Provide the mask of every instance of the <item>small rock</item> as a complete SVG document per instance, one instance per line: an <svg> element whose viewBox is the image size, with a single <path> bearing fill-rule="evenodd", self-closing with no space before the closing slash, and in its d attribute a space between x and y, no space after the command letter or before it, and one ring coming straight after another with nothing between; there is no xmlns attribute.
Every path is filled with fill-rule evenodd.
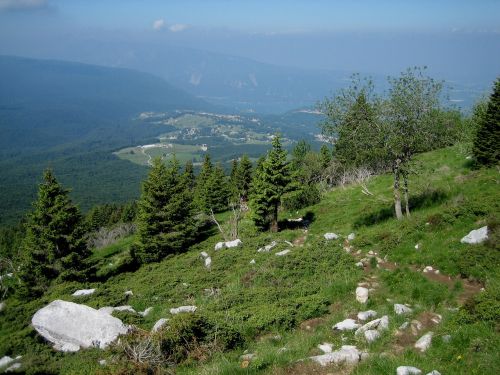
<svg viewBox="0 0 500 375"><path fill-rule="evenodd" d="M143 311L142 312L138 312L138 314L144 317L146 317L153 309L153 307L149 307L147 308Z"/></svg>
<svg viewBox="0 0 500 375"><path fill-rule="evenodd" d="M212 260L211 257L206 257L204 263L206 268L208 269L212 268L211 267Z"/></svg>
<svg viewBox="0 0 500 375"><path fill-rule="evenodd" d="M369 292L367 288L363 287L357 287L356 290L356 300L361 303L366 303L368 299Z"/></svg>
<svg viewBox="0 0 500 375"><path fill-rule="evenodd" d="M358 312L357 316L359 320L364 321L377 316L377 312L373 310L370 310L366 311Z"/></svg>
<svg viewBox="0 0 500 375"><path fill-rule="evenodd" d="M411 327L412 333L415 337L417 335L420 330L421 330L423 326L421 322L417 320L412 320L411 323Z"/></svg>
<svg viewBox="0 0 500 375"><path fill-rule="evenodd" d="M365 338L368 343L371 343L377 340L380 336L381 335L379 331L377 330L368 330L364 332L364 334Z"/></svg>
<svg viewBox="0 0 500 375"><path fill-rule="evenodd" d="M410 366L399 366L396 371L396 374L399 375L418 375L422 374L422 371L420 369Z"/></svg>
<svg viewBox="0 0 500 375"><path fill-rule="evenodd" d="M253 264L257 263L256 262L255 259L253 259L248 263Z"/></svg>
<svg viewBox="0 0 500 375"><path fill-rule="evenodd" d="M429 373L425 375L441 375L441 373L436 370L434 370Z"/></svg>
<svg viewBox="0 0 500 375"><path fill-rule="evenodd" d="M2 312L4 310L6 306L5 302L1 301L3 302L0 302L0 312Z"/></svg>
<svg viewBox="0 0 500 375"><path fill-rule="evenodd" d="M424 335L415 343L414 347L422 352L424 352L430 347L432 339L433 333L434 332L428 332L428 333Z"/></svg>
<svg viewBox="0 0 500 375"><path fill-rule="evenodd" d="M375 254L371 249L368 253L368 255L372 255L373 256Z"/></svg>
<svg viewBox="0 0 500 375"><path fill-rule="evenodd" d="M133 296L133 292L130 290L126 291L124 293L125 296Z"/></svg>
<svg viewBox="0 0 500 375"><path fill-rule="evenodd" d="M394 310L397 315L408 314L406 313L411 313L413 310L407 306L402 304L394 304Z"/></svg>
<svg viewBox="0 0 500 375"><path fill-rule="evenodd" d="M151 332L156 332L162 328L169 320L168 318L161 318L156 322L152 328Z"/></svg>
<svg viewBox="0 0 500 375"><path fill-rule="evenodd" d="M417 243L415 246L415 249L418 250L420 249L420 244Z"/></svg>
<svg viewBox="0 0 500 375"><path fill-rule="evenodd" d="M322 343L324 344L319 344L318 347L324 353L331 353L333 349L333 348L332 344L328 343Z"/></svg>
<svg viewBox="0 0 500 375"><path fill-rule="evenodd" d="M261 253L264 252L268 252L277 245L277 243L276 241L272 241L270 244L258 249L257 252Z"/></svg>
<svg viewBox="0 0 500 375"><path fill-rule="evenodd" d="M232 241L229 241L225 242L225 246L228 248L233 248L241 246L243 244L241 240L240 239L236 239Z"/></svg>
<svg viewBox="0 0 500 375"><path fill-rule="evenodd" d="M361 359L366 357L363 352L361 352L355 347L357 346L343 345L340 350L309 358L318 363L322 366L326 366L332 364L340 364L344 363L349 364L357 364Z"/></svg>
<svg viewBox="0 0 500 375"><path fill-rule="evenodd" d="M339 238L339 236L337 234L333 233L325 233L324 236L325 239L328 240L335 240Z"/></svg>
<svg viewBox="0 0 500 375"><path fill-rule="evenodd" d="M252 353L247 353L249 354L244 354L240 356L240 360L245 361L251 361L254 357L255 359L256 355Z"/></svg>
<svg viewBox="0 0 500 375"><path fill-rule="evenodd" d="M181 284L185 287L188 287L189 285L189 284L184 282Z"/></svg>
<svg viewBox="0 0 500 375"><path fill-rule="evenodd" d="M356 330L355 335L357 336L369 330L371 330L375 329L379 331L383 331L388 329L389 323L389 319L387 315L384 316L378 319L372 320Z"/></svg>
<svg viewBox="0 0 500 375"><path fill-rule="evenodd" d="M405 322L397 329L402 330L404 330L408 328L409 324L409 322Z"/></svg>
<svg viewBox="0 0 500 375"><path fill-rule="evenodd" d="M95 289L81 289L83 290L78 290L73 293L72 296L76 296L74 297L80 296L84 296L93 294L95 291Z"/></svg>
<svg viewBox="0 0 500 375"><path fill-rule="evenodd" d="M284 241L284 242L291 247L294 247L293 243L287 240Z"/></svg>
<svg viewBox="0 0 500 375"><path fill-rule="evenodd" d="M225 246L225 242L219 242L215 245L214 249L217 251L223 249Z"/></svg>
<svg viewBox="0 0 500 375"><path fill-rule="evenodd" d="M114 306L113 311L124 311L134 313L136 313L135 309L133 309L133 307L129 305L124 305L126 306L121 306L115 307Z"/></svg>
<svg viewBox="0 0 500 375"><path fill-rule="evenodd" d="M445 343L449 343L451 341L452 337L451 335L445 335L442 337L442 341Z"/></svg>
<svg viewBox="0 0 500 375"><path fill-rule="evenodd" d="M104 359L100 360L98 362L101 366L105 366L107 365L107 361Z"/></svg>
<svg viewBox="0 0 500 375"><path fill-rule="evenodd" d="M424 273L427 273L433 271L433 267L431 266L426 266L423 270Z"/></svg>
<svg viewBox="0 0 500 375"><path fill-rule="evenodd" d="M365 266L364 265L361 261L359 262L358 262L355 264L356 266L361 268Z"/></svg>
<svg viewBox="0 0 500 375"><path fill-rule="evenodd" d="M186 312L194 313L197 309L197 307L195 306L183 306L176 308L172 308L170 309L170 313L173 315L181 313L188 313Z"/></svg>
<svg viewBox="0 0 500 375"><path fill-rule="evenodd" d="M356 320L350 319L345 319L345 320L334 325L332 329L341 331L348 330L352 330L356 329L360 327L361 326L354 321Z"/></svg>
<svg viewBox="0 0 500 375"><path fill-rule="evenodd" d="M5 356L0 359L0 368L6 367L7 366L15 360L9 356Z"/></svg>
<svg viewBox="0 0 500 375"><path fill-rule="evenodd" d="M203 250L200 254L201 257L203 258L207 258L209 257L208 253L207 253L204 251Z"/></svg>
<svg viewBox="0 0 500 375"><path fill-rule="evenodd" d="M483 242L488 239L488 230L487 225L476 230L472 230L469 234L465 236L461 239L461 243L474 244L478 244Z"/></svg>
<svg viewBox="0 0 500 375"><path fill-rule="evenodd" d="M350 242L351 241L355 239L355 235L354 233L350 233L347 238Z"/></svg>
<svg viewBox="0 0 500 375"><path fill-rule="evenodd" d="M442 316L438 314L433 314L433 317L431 319L432 322L436 324L439 324L442 320Z"/></svg>
<svg viewBox="0 0 500 375"><path fill-rule="evenodd" d="M7 373L15 371L21 368L21 363L16 363L7 368L5 372Z"/></svg>
<svg viewBox="0 0 500 375"><path fill-rule="evenodd" d="M280 354L281 354L287 351L288 349L285 347L281 347L283 348L278 349L277 353Z"/></svg>
<svg viewBox="0 0 500 375"><path fill-rule="evenodd" d="M290 251L289 249L288 249L274 254L277 256L283 256L291 252Z"/></svg>

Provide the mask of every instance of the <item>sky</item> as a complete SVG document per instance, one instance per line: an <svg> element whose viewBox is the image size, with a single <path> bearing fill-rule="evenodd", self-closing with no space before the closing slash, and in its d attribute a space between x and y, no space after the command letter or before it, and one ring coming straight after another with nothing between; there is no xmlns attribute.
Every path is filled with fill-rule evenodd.
<svg viewBox="0 0 500 375"><path fill-rule="evenodd" d="M104 48L88 49L89 44L114 43L159 46L167 44L182 46L249 58L268 63L312 69L328 69L351 70L382 74L392 73L410 65L428 65L440 74L487 81L499 74L500 60L500 0L247 0L0 0L0 54L12 54L24 56L78 60L95 63L107 60L100 56ZM87 56L83 57L77 52L86 44Z"/></svg>

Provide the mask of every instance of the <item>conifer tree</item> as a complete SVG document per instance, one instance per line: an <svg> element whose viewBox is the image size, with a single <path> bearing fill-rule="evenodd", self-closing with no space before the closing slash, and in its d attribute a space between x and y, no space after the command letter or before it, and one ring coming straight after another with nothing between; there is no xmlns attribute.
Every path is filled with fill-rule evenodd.
<svg viewBox="0 0 500 375"><path fill-rule="evenodd" d="M147 179L143 182L141 199L139 200L138 227L139 243L135 251L136 258L142 263L147 263L161 260L165 256L179 251L192 242L195 234L195 226L192 207L192 194L187 185L186 179L180 174L178 161L174 158L167 167L160 158L156 158Z"/></svg>
<svg viewBox="0 0 500 375"><path fill-rule="evenodd" d="M473 153L477 164L487 166L494 165L500 161L500 78L498 78L494 85L494 90L489 99L486 111L482 117L480 118L479 125L473 145Z"/></svg>
<svg viewBox="0 0 500 375"><path fill-rule="evenodd" d="M204 212L208 212L209 208L206 199L208 192L208 184L214 168L211 159L210 154L205 154L203 163L199 174L196 179L196 183L195 187L194 196L195 204L198 209Z"/></svg>
<svg viewBox="0 0 500 375"><path fill-rule="evenodd" d="M290 182L290 174L287 161L287 152L282 148L280 136L276 135L273 140L272 144L272 148L267 155L265 160L259 164L256 169L253 181L253 191L251 203L253 214L254 223L261 229L265 229L269 228L272 232L278 232L278 213L281 201L281 197L285 193Z"/></svg>
<svg viewBox="0 0 500 375"><path fill-rule="evenodd" d="M323 144L320 149L320 155L321 165L323 169L325 169L330 165L332 158L332 153L330 149L329 149L327 145Z"/></svg>
<svg viewBox="0 0 500 375"><path fill-rule="evenodd" d="M219 162L213 170L211 174L208 178L205 185L205 194L204 201L206 213L212 212L220 212L227 209L231 193L228 182L222 166Z"/></svg>
<svg viewBox="0 0 500 375"><path fill-rule="evenodd" d="M56 179L52 171L48 168L44 173L43 180L39 187L38 198L34 205L34 210L29 214L26 231L26 236L22 244L23 256L23 261L20 274L24 285L23 292L28 295L35 296L42 294L47 288L52 280L58 277L65 279L80 279L85 276L84 271L87 266L85 261L89 254L84 238L85 233L82 216L77 208L71 201L68 195L69 191L63 187Z"/></svg>
<svg viewBox="0 0 500 375"><path fill-rule="evenodd" d="M186 180L188 186L190 190L194 190L196 180L195 179L193 162L190 160L188 160L185 165L184 172L184 176Z"/></svg>
<svg viewBox="0 0 500 375"><path fill-rule="evenodd" d="M241 200L245 202L248 200L248 196L250 191L252 180L252 171L253 167L251 162L247 155L243 155L238 166L236 174L236 184L239 195Z"/></svg>

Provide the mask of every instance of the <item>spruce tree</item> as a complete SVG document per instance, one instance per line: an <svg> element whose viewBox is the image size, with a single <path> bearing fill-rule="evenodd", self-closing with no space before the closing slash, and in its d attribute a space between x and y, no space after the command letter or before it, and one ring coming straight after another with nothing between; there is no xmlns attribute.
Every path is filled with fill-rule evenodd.
<svg viewBox="0 0 500 375"><path fill-rule="evenodd" d="M189 189L192 190L194 189L196 180L195 179L193 162L190 160L188 160L185 165L184 172L184 176L188 185Z"/></svg>
<svg viewBox="0 0 500 375"><path fill-rule="evenodd" d="M267 155L266 159L260 164L256 170L253 182L253 194L251 204L253 211L253 216L254 222L259 228L264 229L268 228L273 232L278 232L278 213L281 201L281 197L285 193L290 182L290 174L287 159L287 152L282 148L280 136L276 135L273 140L272 144L272 148Z"/></svg>
<svg viewBox="0 0 500 375"><path fill-rule="evenodd" d="M486 111L480 120L478 130L473 145L473 153L477 164L479 165L490 166L496 164L500 161L500 78L498 78L494 85L494 90L489 99Z"/></svg>
<svg viewBox="0 0 500 375"><path fill-rule="evenodd" d="M178 161L174 158L167 167L159 157L153 160L152 168L142 187L142 194L138 204L139 208L138 219L138 230L139 242L134 254L141 264L162 260L166 255L178 252L193 241L195 233L195 223L193 218L192 201L192 194L184 177L180 174Z"/></svg>
<svg viewBox="0 0 500 375"><path fill-rule="evenodd" d="M243 155L238 166L236 173L236 184L239 195L241 200L245 202L249 200L248 199L252 181L252 171L253 167L251 162L247 155Z"/></svg>
<svg viewBox="0 0 500 375"><path fill-rule="evenodd" d="M321 165L323 169L325 169L330 165L332 158L332 153L328 146L324 144L323 144L320 149L320 155Z"/></svg>
<svg viewBox="0 0 500 375"><path fill-rule="evenodd" d="M201 170L196 180L195 193L194 191L195 199L195 204L198 209L203 212L208 212L209 210L208 203L206 198L208 194L208 184L214 168L211 159L210 154L206 154L202 165Z"/></svg>
<svg viewBox="0 0 500 375"><path fill-rule="evenodd" d="M48 168L44 173L43 180L39 187L38 198L34 205L34 210L29 214L26 229L26 236L22 244L23 260L20 274L24 285L23 292L31 296L37 296L41 294L48 288L50 281L58 277L65 279L81 279L85 277L86 259L89 255L84 238L85 232L82 215L69 197L69 191L63 187L56 179L52 171Z"/></svg>
<svg viewBox="0 0 500 375"><path fill-rule="evenodd" d="M231 193L229 185L222 166L219 162L213 170L211 174L208 178L205 185L205 195L204 199L205 203L205 212L208 213L212 211L217 212L225 211L227 209Z"/></svg>

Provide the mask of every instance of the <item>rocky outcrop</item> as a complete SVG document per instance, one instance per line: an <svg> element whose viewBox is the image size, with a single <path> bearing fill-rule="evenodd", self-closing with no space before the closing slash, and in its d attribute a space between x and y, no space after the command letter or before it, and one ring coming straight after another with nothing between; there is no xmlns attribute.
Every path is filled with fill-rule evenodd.
<svg viewBox="0 0 500 375"><path fill-rule="evenodd" d="M366 303L368 299L369 294L369 290L367 288L363 287L357 287L356 290L356 300L361 303Z"/></svg>
<svg viewBox="0 0 500 375"><path fill-rule="evenodd" d="M197 309L197 307L195 306L180 306L182 307L172 308L171 307L170 312L173 316L174 315L181 313L194 313Z"/></svg>
<svg viewBox="0 0 500 375"><path fill-rule="evenodd" d="M128 327L123 324L121 320L98 311L88 306L60 300L55 300L48 305L37 311L32 318L32 324L36 331L43 337L54 344L54 349L64 351L77 351L81 348L96 347L105 348L120 335L127 333Z"/></svg>
<svg viewBox="0 0 500 375"><path fill-rule="evenodd" d="M356 346L344 345L339 350L328 353L321 355L310 357L311 360L318 363L322 366L326 366L332 364L356 364L358 363L367 356L367 353L359 351Z"/></svg>
<svg viewBox="0 0 500 375"><path fill-rule="evenodd" d="M483 242L487 240L488 238L488 230L487 225L476 230L473 230L468 234L461 239L461 243L474 244L478 244Z"/></svg>
<svg viewBox="0 0 500 375"><path fill-rule="evenodd" d="M339 238L339 236L337 234L333 233L325 233L324 236L325 239L328 240L334 240Z"/></svg>

